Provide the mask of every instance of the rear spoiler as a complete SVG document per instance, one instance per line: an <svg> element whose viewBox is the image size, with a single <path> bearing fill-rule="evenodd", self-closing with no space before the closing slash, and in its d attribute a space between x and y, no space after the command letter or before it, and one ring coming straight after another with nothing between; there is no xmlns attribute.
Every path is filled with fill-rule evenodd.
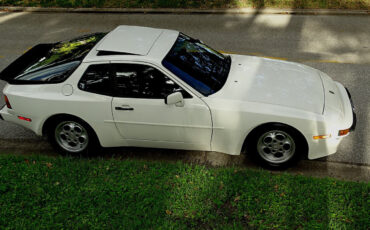
<svg viewBox="0 0 370 230"><path fill-rule="evenodd" d="M0 79L5 81L9 83L12 83L17 76L25 71L26 69L46 55L52 48L55 44L51 43L49 44L40 44L35 46L28 51L13 62L0 73Z"/></svg>

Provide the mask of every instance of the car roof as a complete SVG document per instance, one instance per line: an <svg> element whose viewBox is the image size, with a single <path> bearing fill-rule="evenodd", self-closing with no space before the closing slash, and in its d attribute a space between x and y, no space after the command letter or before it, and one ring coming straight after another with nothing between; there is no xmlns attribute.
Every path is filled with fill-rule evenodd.
<svg viewBox="0 0 370 230"><path fill-rule="evenodd" d="M179 31L146 27L122 25L116 28L105 36L89 53L84 60L84 62L99 61L109 60L112 61L116 60L139 59L156 59L161 61L171 48L179 35Z"/></svg>
<svg viewBox="0 0 370 230"><path fill-rule="evenodd" d="M143 55L147 55L155 40L159 37L163 30L153 28L134 26L119 26L108 34L106 36L102 42L97 48L98 51L105 51L125 53L130 54Z"/></svg>

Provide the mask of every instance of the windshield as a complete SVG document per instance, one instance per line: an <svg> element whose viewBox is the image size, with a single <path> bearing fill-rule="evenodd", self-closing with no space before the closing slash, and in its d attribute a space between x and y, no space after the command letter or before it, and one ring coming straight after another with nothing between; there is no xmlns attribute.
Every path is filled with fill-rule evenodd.
<svg viewBox="0 0 370 230"><path fill-rule="evenodd" d="M174 45L162 62L163 66L169 70L188 84L201 93L206 96L213 94L222 88L226 81L229 73L231 62L231 58L220 53L209 47L198 40L189 37L181 33L180 34Z"/></svg>

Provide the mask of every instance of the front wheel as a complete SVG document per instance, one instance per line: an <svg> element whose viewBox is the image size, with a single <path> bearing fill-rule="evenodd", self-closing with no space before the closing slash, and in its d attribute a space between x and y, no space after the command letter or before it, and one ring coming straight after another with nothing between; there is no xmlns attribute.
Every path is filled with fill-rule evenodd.
<svg viewBox="0 0 370 230"><path fill-rule="evenodd" d="M281 124L273 124L271 125L262 127L253 132L251 137L247 145L247 152L250 152L256 160L264 166L277 169L286 168L293 165L298 162L301 157L308 152L304 141L301 136L299 132L292 128Z"/></svg>
<svg viewBox="0 0 370 230"><path fill-rule="evenodd" d="M70 118L68 119L62 119L55 121L49 129L48 136L51 143L57 151L63 154L74 155L86 155L90 153L94 150L96 150L97 140L96 136L93 130L84 122L78 119L74 118Z"/></svg>

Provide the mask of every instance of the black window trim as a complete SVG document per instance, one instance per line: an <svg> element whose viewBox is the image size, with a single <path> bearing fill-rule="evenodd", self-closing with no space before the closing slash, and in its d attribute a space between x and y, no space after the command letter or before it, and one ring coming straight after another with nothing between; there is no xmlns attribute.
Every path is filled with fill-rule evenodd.
<svg viewBox="0 0 370 230"><path fill-rule="evenodd" d="M114 60L116 61L110 61L110 64L130 64L145 65L150 66L156 69L171 80L175 82L178 85L191 96L188 98L184 98L184 100L191 99L196 95L193 91L188 89L188 87L184 87L184 83L179 82L177 79L175 81L172 74L168 74L168 73L158 66L152 63L143 61L118 61ZM115 80L112 80L114 71L114 69L112 66L110 69L110 79L112 83L111 85L113 85L113 97L122 98L141 99L152 99L150 98L139 98L125 97L117 96L117 91L115 85ZM151 100L162 100L164 99L154 98Z"/></svg>
<svg viewBox="0 0 370 230"><path fill-rule="evenodd" d="M98 56L106 56L121 55L136 55L138 54L127 53L123 52L111 51L98 50L97 55Z"/></svg>

